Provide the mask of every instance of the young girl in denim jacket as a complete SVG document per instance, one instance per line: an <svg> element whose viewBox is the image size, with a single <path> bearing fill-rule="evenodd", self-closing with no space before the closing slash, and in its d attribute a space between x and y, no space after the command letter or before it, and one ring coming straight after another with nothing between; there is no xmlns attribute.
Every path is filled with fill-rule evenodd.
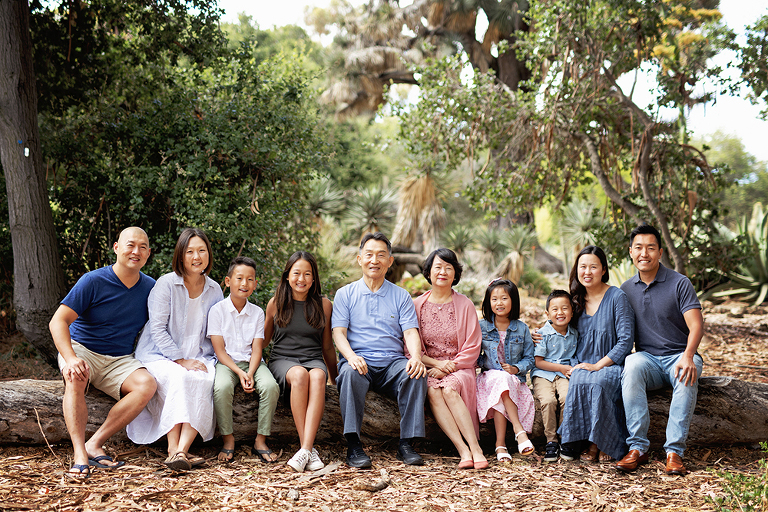
<svg viewBox="0 0 768 512"><path fill-rule="evenodd" d="M496 452L498 461L512 460L506 447L506 433L507 421L512 423L519 452L525 456L534 454L534 448L526 433L532 430L535 413L533 396L526 384L526 374L534 365L534 347L529 328L519 319L520 303L517 287L510 280L496 279L488 286L482 306L483 317L480 321L482 336L482 349L478 362L482 372L477 378L477 404L479 420L484 423L493 417L496 434Z"/></svg>

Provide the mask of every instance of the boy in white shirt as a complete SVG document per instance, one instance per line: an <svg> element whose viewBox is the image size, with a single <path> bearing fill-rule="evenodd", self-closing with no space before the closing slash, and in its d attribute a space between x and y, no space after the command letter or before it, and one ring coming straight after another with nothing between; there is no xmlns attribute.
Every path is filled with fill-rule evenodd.
<svg viewBox="0 0 768 512"><path fill-rule="evenodd" d="M272 422L279 398L279 388L271 373L261 357L264 344L264 326L265 316L263 310L247 300L256 287L256 262L249 257L237 257L231 262L224 284L231 290L228 298L216 304L210 309L207 334L211 339L218 361L216 365L213 397L218 426L223 439L223 446L218 456L218 460L229 463L233 458L235 443L233 432L232 406L235 387L238 380L246 393L257 391L259 395L257 435L254 448L258 456L265 462L277 462L277 456L266 444L266 437L270 435Z"/></svg>

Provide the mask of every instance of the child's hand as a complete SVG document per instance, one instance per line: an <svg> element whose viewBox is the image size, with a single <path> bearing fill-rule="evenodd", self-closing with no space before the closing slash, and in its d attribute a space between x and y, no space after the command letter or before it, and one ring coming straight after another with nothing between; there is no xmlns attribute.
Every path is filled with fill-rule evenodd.
<svg viewBox="0 0 768 512"><path fill-rule="evenodd" d="M252 376L244 372L242 372L239 377L240 377L240 382L243 389L246 393L251 393L254 391L253 386L253 381Z"/></svg>
<svg viewBox="0 0 768 512"><path fill-rule="evenodd" d="M515 366L504 363L501 365L503 370L510 374L515 375L519 373L519 369Z"/></svg>
<svg viewBox="0 0 768 512"><path fill-rule="evenodd" d="M562 372L565 376L569 378L570 377L572 373L574 368L572 366L568 365L563 365L564 368Z"/></svg>
<svg viewBox="0 0 768 512"><path fill-rule="evenodd" d="M542 342L543 337L537 328L536 330L532 331L531 333L531 337L534 344L538 344L541 340Z"/></svg>

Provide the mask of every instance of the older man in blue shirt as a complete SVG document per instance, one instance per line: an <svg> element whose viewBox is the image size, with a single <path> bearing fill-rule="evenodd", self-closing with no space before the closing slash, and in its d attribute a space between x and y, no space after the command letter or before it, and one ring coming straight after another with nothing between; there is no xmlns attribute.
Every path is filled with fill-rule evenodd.
<svg viewBox="0 0 768 512"><path fill-rule="evenodd" d="M401 431L397 457L407 464L422 465L424 460L411 448L411 439L425 436L424 407L427 385L426 369L421 359L421 342L418 331L418 321L412 300L407 291L385 280L387 271L394 261L389 240L382 233L366 234L362 239L357 260L364 274L361 279L342 288L336 293L332 318L333 339L341 356L337 383L345 436L348 442L347 465L365 469L371 466L371 460L363 449L360 437L366 394L369 388L397 399L401 416L400 427ZM405 344L412 356L409 360L404 354Z"/></svg>
<svg viewBox="0 0 768 512"><path fill-rule="evenodd" d="M666 473L680 475L687 473L682 461L689 429L697 399L698 379L702 372L703 361L697 350L703 335L703 319L699 302L690 280L686 277L661 265L661 238L659 232L650 225L636 227L630 234L630 255L639 273L621 286L635 312L636 326L636 352L626 358L622 378L622 393L629 434L627 441L630 451L617 465L617 469L630 472L647 461L650 444L647 435L650 422L646 391L671 386L673 390L666 433Z"/></svg>

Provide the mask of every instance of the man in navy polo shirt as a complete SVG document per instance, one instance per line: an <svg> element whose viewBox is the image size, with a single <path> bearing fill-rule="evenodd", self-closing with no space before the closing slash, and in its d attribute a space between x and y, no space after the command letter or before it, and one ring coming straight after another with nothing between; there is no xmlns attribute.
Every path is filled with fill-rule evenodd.
<svg viewBox="0 0 768 512"><path fill-rule="evenodd" d="M697 400L698 379L702 372L703 361L697 350L703 335L703 320L700 303L689 278L661 265L660 260L662 254L660 233L652 226L641 225L630 233L630 255L639 273L621 285L635 313L636 325L636 352L627 356L622 376L622 393L629 436L627 441L630 451L617 465L617 469L630 472L647 461L650 444L647 434L650 422L646 391L669 386L673 388L666 434L666 473L680 475L687 473L682 461L690 425Z"/></svg>
<svg viewBox="0 0 768 512"><path fill-rule="evenodd" d="M74 451L74 463L68 474L71 478L84 479L90 475L89 465L111 470L121 466L123 462L115 462L104 452L103 445L112 435L122 429L138 415L156 391L156 382L140 362L133 357L135 339L148 319L147 298L156 281L140 271L150 255L148 237L142 228L132 227L123 230L113 248L117 256L117 263L90 272L82 276L64 299L49 323L49 327L59 354L58 359L65 385L63 401L63 413ZM117 400L104 422L89 440L85 442L85 432L88 416L85 394L89 383Z"/></svg>
<svg viewBox="0 0 768 512"><path fill-rule="evenodd" d="M352 467L367 468L371 466L371 460L362 448L360 437L366 394L369 388L397 399L401 417L400 426L400 441L396 456L407 464L422 465L424 460L410 446L411 439L425 436L424 405L427 389L426 368L421 359L421 344L415 307L407 291L385 280L387 271L394 261L389 240L380 232L363 236L357 260L364 274L361 279L342 288L336 293L332 317L333 339L341 356L337 381L344 433L348 443L347 464ZM404 344L412 356L409 360L404 354Z"/></svg>

